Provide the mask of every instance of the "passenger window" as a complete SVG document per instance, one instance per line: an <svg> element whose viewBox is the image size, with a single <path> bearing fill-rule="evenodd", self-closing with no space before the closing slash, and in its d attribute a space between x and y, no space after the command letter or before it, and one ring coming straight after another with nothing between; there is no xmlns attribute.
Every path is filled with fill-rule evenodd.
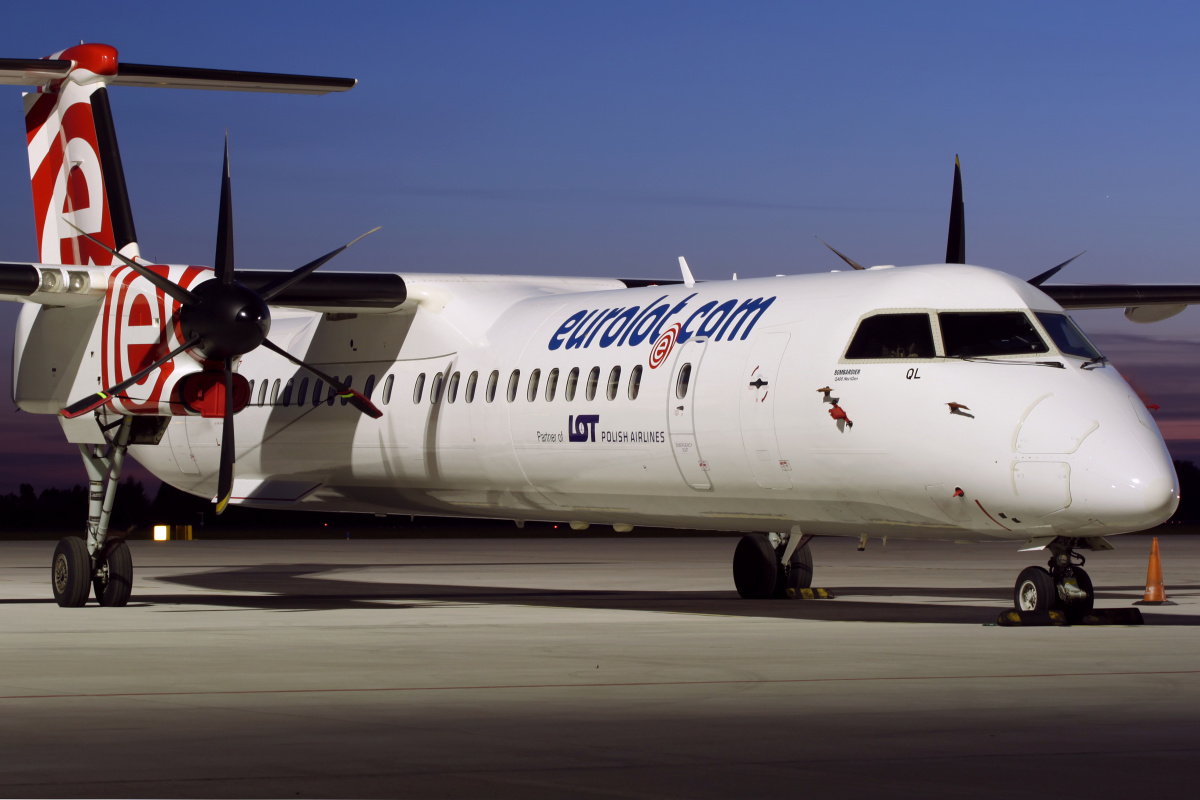
<svg viewBox="0 0 1200 800"><path fill-rule="evenodd" d="M573 401L576 392L579 375L579 368L576 367L571 369L568 375L564 392L564 397L566 401Z"/></svg>
<svg viewBox="0 0 1200 800"><path fill-rule="evenodd" d="M595 398L600 372L599 367L593 367L589 373L586 385L585 394L586 400L590 401Z"/></svg>
<svg viewBox="0 0 1200 800"><path fill-rule="evenodd" d="M334 384L330 384L326 400L326 404L330 406L334 405L336 397L336 390ZM349 387L352 378L348 376L344 385ZM334 376L334 381L336 382L340 381L339 376Z"/></svg>
<svg viewBox="0 0 1200 800"><path fill-rule="evenodd" d="M352 375L348 375L344 382L344 387L348 390L352 387L353 379ZM332 386L330 389L330 399L329 404L333 405L333 398L336 393ZM341 397L340 400L342 406L348 405L349 399L346 397Z"/></svg>
<svg viewBox="0 0 1200 800"><path fill-rule="evenodd" d="M248 397L253 398L254 393L255 381L251 379L248 384Z"/></svg>
<svg viewBox="0 0 1200 800"><path fill-rule="evenodd" d="M610 372L608 379L606 394L608 400L614 400L618 393L621 370L620 366L614 366Z"/></svg>
<svg viewBox="0 0 1200 800"><path fill-rule="evenodd" d="M302 379L299 388L297 399L297 406L302 406L305 404L307 396L307 391L309 384L309 380L307 377Z"/></svg>
<svg viewBox="0 0 1200 800"><path fill-rule="evenodd" d="M516 369L512 371L508 384L507 393L507 399L510 403L514 401L518 390L520 375L520 369Z"/></svg>
<svg viewBox="0 0 1200 800"><path fill-rule="evenodd" d="M640 363L631 370L627 393L628 398L632 401L637 399L640 389L640 382L643 368Z"/></svg>
<svg viewBox="0 0 1200 800"><path fill-rule="evenodd" d="M532 402L536 399L540 378L540 369L534 369L530 374L527 389L527 401Z"/></svg>
<svg viewBox="0 0 1200 800"><path fill-rule="evenodd" d="M280 401L282 406L289 406L295 380L290 378L286 383L283 388Z"/></svg>
<svg viewBox="0 0 1200 800"><path fill-rule="evenodd" d="M270 401L270 405L274 406L277 405L279 396L281 383L280 379L276 379L272 386Z"/></svg>
<svg viewBox="0 0 1200 800"><path fill-rule="evenodd" d="M363 395L371 400L376 379L374 375L370 374L367 379L364 388Z"/></svg>
<svg viewBox="0 0 1200 800"><path fill-rule="evenodd" d="M559 368L554 368L548 373L545 394L545 399L549 402L554 400L559 376Z"/></svg>
<svg viewBox="0 0 1200 800"><path fill-rule="evenodd" d="M688 392L692 367L691 363L685 363L681 368L678 374L675 391L677 399L682 399L686 398Z"/></svg>
<svg viewBox="0 0 1200 800"><path fill-rule="evenodd" d="M447 390L447 399L449 403L453 403L456 401L460 379L460 373L456 371L451 376Z"/></svg>
<svg viewBox="0 0 1200 800"><path fill-rule="evenodd" d="M388 375L384 383L382 395L383 404L387 405L390 401L394 379L394 375Z"/></svg>
<svg viewBox="0 0 1200 800"><path fill-rule="evenodd" d="M499 374L498 370L493 370L490 374L485 394L485 400L489 403L493 402L496 392Z"/></svg>
<svg viewBox="0 0 1200 800"><path fill-rule="evenodd" d="M477 383L478 373L477 371L472 371L468 378L464 393L464 400L468 403L472 403L474 398Z"/></svg>
<svg viewBox="0 0 1200 800"><path fill-rule="evenodd" d="M418 404L422 401L425 378L425 373L420 373L415 380L413 396L413 400L414 404ZM390 387L390 376L389 378L389 389Z"/></svg>
<svg viewBox="0 0 1200 800"><path fill-rule="evenodd" d="M322 379L318 379L314 386L312 397L312 405L315 407L321 403L323 399L322 395L323 393L324 383Z"/></svg>
<svg viewBox="0 0 1200 800"><path fill-rule="evenodd" d="M435 375L431 384L431 388L429 397L431 404L435 404L440 401L444 382L444 374L440 372Z"/></svg>
<svg viewBox="0 0 1200 800"><path fill-rule="evenodd" d="M952 357L979 357L1046 353L1049 349L1025 314L1020 312L947 312L938 314L946 355Z"/></svg>
<svg viewBox="0 0 1200 800"><path fill-rule="evenodd" d="M934 347L929 315L925 313L899 313L895 314L879 314L862 320L846 353L846 359L934 358L936 354Z"/></svg>
<svg viewBox="0 0 1200 800"><path fill-rule="evenodd" d="M1078 327L1071 318L1063 314L1042 312L1035 312L1037 317L1041 322L1060 351L1066 354L1092 359L1102 358L1101 354Z"/></svg>
<svg viewBox="0 0 1200 800"><path fill-rule="evenodd" d="M264 379L260 385L257 401L257 405L262 408L266 401L266 395L268 388L268 380Z"/></svg>

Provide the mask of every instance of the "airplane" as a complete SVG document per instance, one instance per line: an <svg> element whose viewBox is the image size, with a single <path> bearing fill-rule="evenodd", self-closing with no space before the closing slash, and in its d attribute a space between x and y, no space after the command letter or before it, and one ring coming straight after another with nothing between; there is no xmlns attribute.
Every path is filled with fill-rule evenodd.
<svg viewBox="0 0 1200 800"><path fill-rule="evenodd" d="M1133 322L1157 322L1200 302L1200 285L1066 285L1046 283L1068 261L1029 280L967 264L960 166L956 163L946 263L865 268L838 253L852 269L767 278L697 281L680 257L681 280L317 271L354 241L289 272L235 268L229 150L226 140L214 265L158 264L140 253L107 91L120 86L324 94L353 88L351 79L121 63L113 46L82 43L43 59L0 59L0 83L35 87L24 98L40 262L0 264L0 299L22 303L14 343L13 400L23 412L58 415L67 441L79 447L91 486L86 537L64 537L52 558L52 589L59 606L126 605L134 572L128 544L108 531L114 496L127 453L167 484L217 503L267 508L565 522L575 529L665 526L742 533L732 559L734 586L745 599L795 598L813 585L813 537L998 541L1049 552L1048 565L1023 569L1013 586L1016 609L1087 614L1095 599L1083 552L1111 549L1109 536L1148 529L1169 519L1178 504L1179 484L1162 437L1142 400L1066 313L1072 309L1123 308Z"/></svg>

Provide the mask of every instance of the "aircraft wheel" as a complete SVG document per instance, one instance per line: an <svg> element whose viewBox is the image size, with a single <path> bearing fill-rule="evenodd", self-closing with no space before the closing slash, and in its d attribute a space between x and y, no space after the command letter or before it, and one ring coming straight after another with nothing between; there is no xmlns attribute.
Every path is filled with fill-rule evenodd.
<svg viewBox="0 0 1200 800"><path fill-rule="evenodd" d="M106 547L93 580L93 587L98 603L103 606L121 607L126 605L131 595L133 568L129 547L123 540L110 547Z"/></svg>
<svg viewBox="0 0 1200 800"><path fill-rule="evenodd" d="M1089 575L1080 567L1073 567L1072 571L1078 591L1082 596L1075 595L1071 592L1064 589L1058 596L1067 598L1062 604L1069 616L1077 618L1091 613L1094 608L1094 588ZM1056 590L1060 588L1056 586Z"/></svg>
<svg viewBox="0 0 1200 800"><path fill-rule="evenodd" d="M733 560L733 570L735 585L740 596L746 599L764 599L772 597L775 592L777 576L781 571L778 567L778 558L766 535L759 533L743 535L736 547Z"/></svg>
<svg viewBox="0 0 1200 800"><path fill-rule="evenodd" d="M774 597L779 598L787 598L790 589L793 593L793 597L800 589L811 588L813 573L813 563L811 551L807 543L793 552L786 571L782 566L778 568Z"/></svg>
<svg viewBox="0 0 1200 800"><path fill-rule="evenodd" d="M77 537L66 537L61 540L56 547L52 562L52 587L55 600L61 607L81 607L86 604L91 588L91 559L84 541Z"/></svg>
<svg viewBox="0 0 1200 800"><path fill-rule="evenodd" d="M1055 583L1048 570L1044 568L1031 566L1025 569L1019 574L1014 589L1014 607L1020 611L1048 611L1054 608L1057 602L1057 595Z"/></svg>

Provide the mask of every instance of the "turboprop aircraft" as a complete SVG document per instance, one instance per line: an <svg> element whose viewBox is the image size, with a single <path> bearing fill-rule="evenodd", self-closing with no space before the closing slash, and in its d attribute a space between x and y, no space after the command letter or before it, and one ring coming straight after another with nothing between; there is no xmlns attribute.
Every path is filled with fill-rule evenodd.
<svg viewBox="0 0 1200 800"><path fill-rule="evenodd" d="M0 59L0 82L34 87L24 100L40 263L0 263L0 299L20 302L13 362L13 400L25 412L58 415L67 441L79 446L92 489L85 538L63 538L52 559L52 592L61 606L126 604L134 572L128 546L107 528L126 452L170 485L225 505L570 522L571 526L673 526L744 533L732 557L735 587L746 598L789 597L812 584L811 537L834 536L995 541L1050 551L1049 568L1030 566L1016 578L1013 603L1022 610L1090 611L1094 592L1080 551L1109 549L1108 536L1146 529L1169 519L1178 502L1178 481L1160 433L1142 401L1067 315L1068 308L1124 308L1132 321L1154 322L1200 301L1200 286L1056 285L1045 282L1067 262L1028 280L966 264L961 179L957 159L946 264L864 268L842 255L850 270L746 280L696 282L681 257L682 280L315 271L350 245L344 245L289 273L235 268L229 153L226 143L214 267L157 264L140 253L110 110L108 87L128 86L321 94L353 88L354 80L120 63L113 47L85 43L43 59Z"/></svg>

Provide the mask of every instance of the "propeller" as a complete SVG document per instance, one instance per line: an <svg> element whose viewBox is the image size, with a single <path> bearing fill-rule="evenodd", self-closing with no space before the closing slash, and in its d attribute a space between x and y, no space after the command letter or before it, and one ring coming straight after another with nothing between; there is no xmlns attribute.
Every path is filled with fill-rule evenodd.
<svg viewBox="0 0 1200 800"><path fill-rule="evenodd" d="M222 362L224 391L223 426L216 509L218 515L224 511L231 497L235 457L233 386L234 363L242 356L262 345L328 383L335 393L359 411L373 418L381 418L382 412L365 396L277 346L267 338L271 323L269 301L378 228L373 229L342 246L272 282L257 292L237 281L234 264L233 223L228 138L226 134L214 270L214 277L188 290L145 266L125 256L73 225L78 232L97 244L180 304L179 323L186 342L120 383L88 396L62 409L60 413L67 418L74 418L96 410L157 369L185 352L193 352L202 359Z"/></svg>
<svg viewBox="0 0 1200 800"><path fill-rule="evenodd" d="M955 168L945 264L965 264L965 224L960 163L956 153L955 162Z"/></svg>
<svg viewBox="0 0 1200 800"><path fill-rule="evenodd" d="M965 220L962 188L961 167L958 155L956 153L952 197L945 264L965 264ZM1058 272L1084 254L1085 250L1050 269L1028 280L1029 284L1039 287ZM816 238L846 263L856 270L863 270L862 266L816 236Z"/></svg>

